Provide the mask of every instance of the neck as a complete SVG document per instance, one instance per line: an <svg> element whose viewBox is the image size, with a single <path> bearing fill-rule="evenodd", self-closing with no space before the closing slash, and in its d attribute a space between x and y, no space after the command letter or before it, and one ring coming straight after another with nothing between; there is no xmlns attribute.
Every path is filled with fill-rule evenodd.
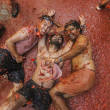
<svg viewBox="0 0 110 110"><path fill-rule="evenodd" d="M51 53L58 51L58 47L57 47L53 44L49 44L49 52L53 52Z"/></svg>
<svg viewBox="0 0 110 110"><path fill-rule="evenodd" d="M81 34L79 32L74 40L75 42Z"/></svg>

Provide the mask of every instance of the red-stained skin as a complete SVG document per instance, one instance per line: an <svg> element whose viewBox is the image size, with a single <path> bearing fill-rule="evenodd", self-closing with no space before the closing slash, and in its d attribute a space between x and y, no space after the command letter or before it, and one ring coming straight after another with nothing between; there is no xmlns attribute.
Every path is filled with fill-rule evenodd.
<svg viewBox="0 0 110 110"><path fill-rule="evenodd" d="M41 70L39 76L45 76L42 72L41 74Z"/></svg>
<svg viewBox="0 0 110 110"><path fill-rule="evenodd" d="M86 64L82 67L85 68L85 66L90 64L92 62L90 62Z"/></svg>
<svg viewBox="0 0 110 110"><path fill-rule="evenodd" d="M16 93L14 94L17 101L19 98L20 97L22 97L18 94L20 93Z"/></svg>
<svg viewBox="0 0 110 110"><path fill-rule="evenodd" d="M105 68L108 66L109 62L109 50L109 42L110 40L107 38L110 38L109 35L109 19L108 19L110 15L109 11L110 11L108 6L109 4L105 7L108 9L105 9L98 11L94 8L98 3L97 1L85 0L80 0L76 1L72 0L55 0L54 2L51 0L47 0L46 5L44 0L38 0L40 1L33 0L33 2L29 1L28 2L28 3L21 1L23 0L18 0L20 4L24 3L24 6L20 7L24 10L26 8L28 12L30 12L30 16L26 18L25 16L28 16L29 13L20 12L16 20L12 18L3 23L6 28L6 29L5 33L1 36L0 41L0 45L2 46L6 39L10 36L18 29L28 24L32 25L36 24L36 17L38 17L39 16L35 13L32 14L31 12L33 8L33 3L37 8L37 4L41 9L46 8L48 8L49 5L52 10L53 5L55 8L56 14L55 16L58 22L60 22L64 24L71 19L75 19L78 20L78 16L82 14L83 12L85 19L86 17L86 24L83 33L89 37L92 42L93 46L93 51L94 61L96 65L101 64L96 67L96 81L94 89L93 89L88 94L88 92L83 95L81 95L77 97L68 99L68 105L70 106L70 110L75 110L73 109L81 110L79 109L86 110L101 110L103 106L103 110L109 110L109 101L110 97L109 92L109 85L110 87L109 80L109 68ZM1 80L0 81L0 95L2 98L2 100L0 100L0 104L7 98L3 96L7 96L8 92L9 92L7 87L10 86L11 89L12 87L12 83L7 84L6 78ZM30 62L26 59L24 63L24 64L25 75L29 74L25 71L29 71L28 69ZM29 51L27 55L25 55L31 59L34 57L32 56L28 56L33 52L35 57L36 57L36 52L37 48L33 51ZM69 65L64 65L63 70L64 73L65 71L68 75L70 70L68 72ZM23 110L34 110L31 108L26 107L28 108L20 108ZM67 42L69 37L65 37L65 42ZM55 110L57 109L53 108L51 106L49 110ZM29 80L28 76L27 78L26 76L25 81ZM8 3L10 7L10 0L9 1L5 3ZM103 58L102 55L104 52L105 56ZM96 30L100 27L100 31ZM3 0L4 4L6 0ZM31 21L35 21L32 24ZM101 70L103 72L103 76L101 72ZM103 91L107 91L104 94ZM40 10L39 9L35 11L35 12ZM13 27L14 31L10 29L12 29ZM25 7L26 5L28 8ZM26 20L22 19L25 18ZM99 0L102 1L104 0ZM2 5L2 0L1 3ZM23 21L23 26L22 24ZM103 32L101 31L104 30ZM97 50L99 49L100 51ZM95 57L98 56L97 58ZM103 66L104 63L104 68ZM107 83L108 85L105 84ZM86 104L89 103L88 105Z"/></svg>
<svg viewBox="0 0 110 110"><path fill-rule="evenodd" d="M74 70L75 71L78 67L78 65L75 65Z"/></svg>

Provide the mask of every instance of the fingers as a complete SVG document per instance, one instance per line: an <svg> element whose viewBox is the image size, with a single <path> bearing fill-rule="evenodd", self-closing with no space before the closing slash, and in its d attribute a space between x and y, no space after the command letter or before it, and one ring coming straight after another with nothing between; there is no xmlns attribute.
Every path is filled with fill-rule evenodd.
<svg viewBox="0 0 110 110"><path fill-rule="evenodd" d="M52 68L54 64L54 58L53 60L52 58L48 60L47 65L49 68Z"/></svg>
<svg viewBox="0 0 110 110"><path fill-rule="evenodd" d="M50 58L45 58L43 61L43 65L48 66L50 68L52 68L54 64L54 59Z"/></svg>
<svg viewBox="0 0 110 110"><path fill-rule="evenodd" d="M24 59L26 58L24 57L20 56L16 58L16 62L19 63L21 63L23 60Z"/></svg>
<svg viewBox="0 0 110 110"><path fill-rule="evenodd" d="M48 12L48 16L53 16L55 14L55 10L52 10Z"/></svg>
<svg viewBox="0 0 110 110"><path fill-rule="evenodd" d="M50 66L51 67L55 66L54 65L54 59L51 59Z"/></svg>
<svg viewBox="0 0 110 110"><path fill-rule="evenodd" d="M80 23L81 25L85 25L85 20L84 15L80 15L79 17Z"/></svg>

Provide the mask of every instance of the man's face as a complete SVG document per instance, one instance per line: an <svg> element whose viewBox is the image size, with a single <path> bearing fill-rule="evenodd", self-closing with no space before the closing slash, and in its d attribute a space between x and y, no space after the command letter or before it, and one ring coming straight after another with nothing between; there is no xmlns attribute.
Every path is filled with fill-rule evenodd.
<svg viewBox="0 0 110 110"><path fill-rule="evenodd" d="M71 25L67 27L65 32L66 34L70 39L70 40L74 40L76 38L79 31L79 29L77 29L73 26Z"/></svg>
<svg viewBox="0 0 110 110"><path fill-rule="evenodd" d="M53 44L57 46L61 46L61 45L63 41L62 42L62 37L59 35L55 35L51 38L50 43L51 44Z"/></svg>
<svg viewBox="0 0 110 110"><path fill-rule="evenodd" d="M45 35L50 29L52 25L50 21L43 19L45 20L41 21L42 22L38 25L40 26L38 27L41 35Z"/></svg>

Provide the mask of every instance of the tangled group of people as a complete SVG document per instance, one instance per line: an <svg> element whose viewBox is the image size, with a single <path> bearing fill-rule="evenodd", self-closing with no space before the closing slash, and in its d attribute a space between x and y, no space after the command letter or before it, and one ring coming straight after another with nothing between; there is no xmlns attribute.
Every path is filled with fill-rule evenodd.
<svg viewBox="0 0 110 110"><path fill-rule="evenodd" d="M89 90L94 86L95 80L95 68L94 63L92 57L92 45L89 39L89 38L84 35L82 35L82 30L84 26L85 22L84 16L83 15L79 17L80 23L75 20L71 20L64 25L66 26L63 26L54 20L53 16L54 16L55 12L56 11L52 10L46 15L42 15L41 19L37 26L27 26L22 28L13 35L7 39L5 43L0 49L0 75L7 73L8 77L8 80L12 81L14 86L8 95L7 100L0 106L0 110L16 110L23 106L26 106L27 102L30 101L34 104L33 105L32 107L36 110L47 110L49 107L52 101L53 101L56 108L56 109L65 110L69 110L69 108L66 102L65 103L65 98L67 98L75 96ZM33 47L34 47L37 43L38 45L38 52L36 58L36 62L37 66L35 71L31 79L24 84L24 77L25 79L24 71L22 65L22 63L24 59L23 55ZM67 59L71 59L71 65L72 73L67 77L63 79L56 85L54 85L56 80L62 76L62 71L61 69L65 60L69 60ZM69 39L66 45L63 49L59 49L63 43L64 39L63 35L58 33L64 31L64 35ZM55 25L58 27L57 32L56 34L52 34L52 31L50 30L53 25ZM51 33L49 41L49 45L47 48L46 44L48 33ZM105 6L107 2L105 4L101 3L101 4L97 6L97 9L102 8L102 6ZM4 28L2 24L1 23L0 34L1 35L4 30Z"/></svg>

